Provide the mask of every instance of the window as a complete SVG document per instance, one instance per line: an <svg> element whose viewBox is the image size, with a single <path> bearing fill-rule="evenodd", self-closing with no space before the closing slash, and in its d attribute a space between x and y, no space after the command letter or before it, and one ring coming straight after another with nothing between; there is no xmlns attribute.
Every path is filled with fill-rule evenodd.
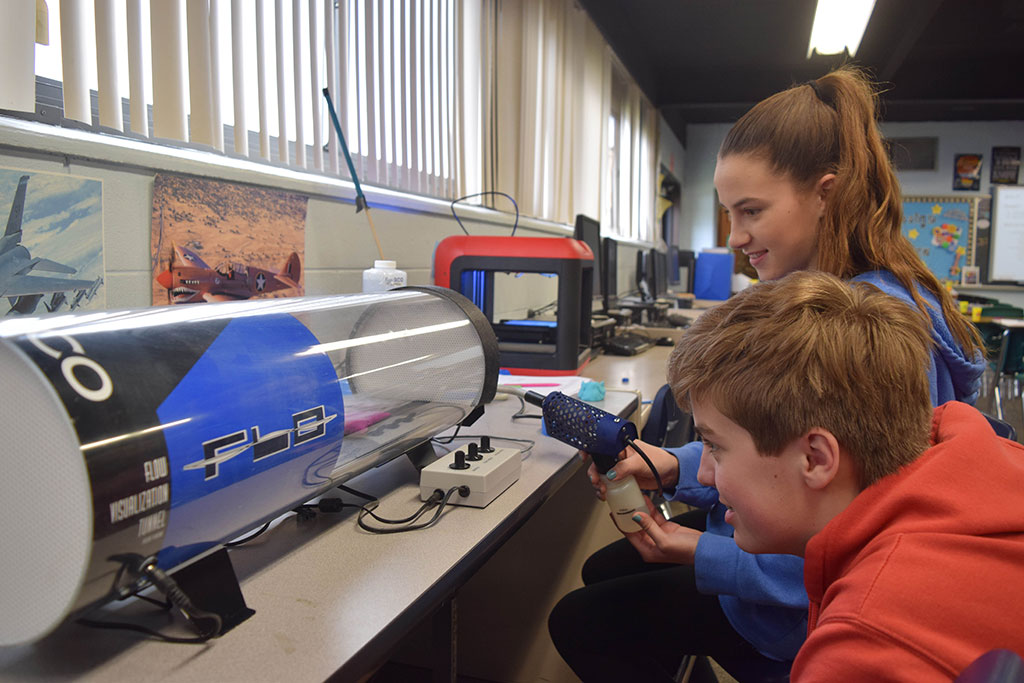
<svg viewBox="0 0 1024 683"><path fill-rule="evenodd" d="M50 44L36 47L36 75L60 88L64 117L170 142L185 142L293 167L348 175L321 90L328 87L361 181L434 196L454 196L464 191L460 142L462 123L473 113L458 110L479 86L465 78L461 53L480 54L480 46L465 43L463 2L456 0L284 0L280 2L179 2L156 0L138 2L141 12L133 14L134 3L75 3L48 0ZM91 106L90 92L96 92L97 106ZM104 107L112 99L122 106ZM113 5L111 16L100 10Z"/></svg>
<svg viewBox="0 0 1024 683"><path fill-rule="evenodd" d="M617 236L637 240L654 241L655 174L657 141L657 122L654 110L618 63L612 59L609 112L607 128L604 184L605 188L602 215Z"/></svg>
<svg viewBox="0 0 1024 683"><path fill-rule="evenodd" d="M37 99L59 107L63 118L147 138L158 144L182 144L344 178L350 176L322 92L327 87L361 182L447 199L492 189L514 196L525 214L569 225L576 214L599 215L607 229L625 238L653 240L655 190L656 113L621 67L589 18L572 0L258 0L133 0L125 3L47 0L49 45L36 45Z"/></svg>

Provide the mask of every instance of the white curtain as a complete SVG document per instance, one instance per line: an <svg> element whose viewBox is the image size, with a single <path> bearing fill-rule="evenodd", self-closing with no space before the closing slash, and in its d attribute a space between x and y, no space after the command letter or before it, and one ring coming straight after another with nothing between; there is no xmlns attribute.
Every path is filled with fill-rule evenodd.
<svg viewBox="0 0 1024 683"><path fill-rule="evenodd" d="M485 82L485 132L494 138L484 153L485 180L492 188L515 196L524 214L570 224L578 213L600 218L605 231L636 239L652 238L657 131L656 115L633 81L627 77L618 103L611 87L612 55L592 21L570 0L525 0L509 2L495 1L489 35L495 47L493 79ZM609 182L602 169L614 161L608 153L617 149L620 153L618 183ZM618 110L617 130L630 132L609 145L609 116Z"/></svg>

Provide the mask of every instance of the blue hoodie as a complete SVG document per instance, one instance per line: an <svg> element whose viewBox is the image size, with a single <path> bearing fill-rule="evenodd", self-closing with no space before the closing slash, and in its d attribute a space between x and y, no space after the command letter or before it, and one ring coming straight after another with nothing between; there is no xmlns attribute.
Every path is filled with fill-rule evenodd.
<svg viewBox="0 0 1024 683"><path fill-rule="evenodd" d="M733 628L764 655L777 660L792 660L806 637L808 602L803 580L803 558L790 555L749 554L739 549L732 538L733 528L724 522L725 507L719 504L717 490L701 485L696 478L703 444L694 442L681 447L668 449L679 460L679 482L671 498L707 510L707 531L698 542L694 563L697 589L704 594L717 594L723 610ZM980 353L972 360L966 357L949 330L940 307L932 294L919 288L919 292L929 305L934 345L929 371L932 404L936 406L952 400L975 403L985 362ZM888 271L873 271L854 277L853 281L868 282L916 308L916 304L908 291Z"/></svg>

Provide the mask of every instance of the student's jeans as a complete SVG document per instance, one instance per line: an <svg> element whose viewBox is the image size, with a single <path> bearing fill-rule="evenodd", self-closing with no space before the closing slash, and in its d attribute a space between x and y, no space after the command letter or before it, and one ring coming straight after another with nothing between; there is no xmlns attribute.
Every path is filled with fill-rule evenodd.
<svg viewBox="0 0 1024 683"><path fill-rule="evenodd" d="M763 660L766 665L772 663L733 629L721 608L717 596L697 592L693 566L687 565L645 563L627 539L621 539L594 553L585 563L582 572L584 587L568 594L554 607L548 621L550 635L561 656L584 683L635 681L655 682L674 681L683 655L699 655L690 681L716 681L705 657L734 660ZM672 518L675 523L704 531L706 511L694 510Z"/></svg>

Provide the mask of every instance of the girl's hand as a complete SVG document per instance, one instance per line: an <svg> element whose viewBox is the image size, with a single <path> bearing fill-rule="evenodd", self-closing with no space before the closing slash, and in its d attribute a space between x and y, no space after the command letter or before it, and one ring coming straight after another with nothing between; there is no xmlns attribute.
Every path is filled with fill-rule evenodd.
<svg viewBox="0 0 1024 683"><path fill-rule="evenodd" d="M666 520L648 499L648 514L637 512L633 518L643 529L642 531L626 533L626 537L637 550L645 561L651 563L671 563L693 565L697 544L702 532Z"/></svg>

